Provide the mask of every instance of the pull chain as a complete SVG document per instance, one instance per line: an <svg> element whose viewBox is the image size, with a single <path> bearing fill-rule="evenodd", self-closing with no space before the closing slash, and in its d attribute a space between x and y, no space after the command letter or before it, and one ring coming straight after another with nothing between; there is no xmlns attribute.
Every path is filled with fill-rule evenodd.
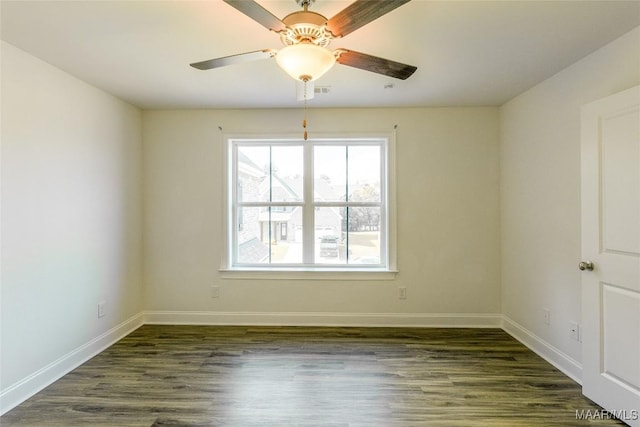
<svg viewBox="0 0 640 427"><path fill-rule="evenodd" d="M304 130L303 135L304 140L306 141L308 137L307 128L307 86L308 78L304 78L306 79L303 79L304 85L304 116L302 124Z"/></svg>

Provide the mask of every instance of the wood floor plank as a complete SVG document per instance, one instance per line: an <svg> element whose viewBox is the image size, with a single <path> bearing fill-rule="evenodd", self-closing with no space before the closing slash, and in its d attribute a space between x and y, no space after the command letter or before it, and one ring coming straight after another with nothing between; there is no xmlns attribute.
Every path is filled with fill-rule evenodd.
<svg viewBox="0 0 640 427"><path fill-rule="evenodd" d="M576 411L600 411L599 407L582 396L581 387L500 329L262 327L145 325L0 418L2 427L25 426L421 426L611 426L624 424L611 419L577 420Z"/></svg>

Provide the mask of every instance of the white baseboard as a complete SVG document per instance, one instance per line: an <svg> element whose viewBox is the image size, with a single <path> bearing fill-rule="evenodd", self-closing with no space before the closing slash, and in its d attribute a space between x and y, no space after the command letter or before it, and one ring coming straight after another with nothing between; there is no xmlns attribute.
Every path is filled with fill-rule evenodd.
<svg viewBox="0 0 640 427"><path fill-rule="evenodd" d="M582 371L582 366L579 362L539 337L507 316L503 316L502 329L562 372L576 382L581 385Z"/></svg>
<svg viewBox="0 0 640 427"><path fill-rule="evenodd" d="M439 314L371 313L335 313L319 312L315 313L303 312L276 313L270 312L213 312L179 311L144 311L144 324L174 324L207 325L303 326L350 326L373 327L449 327L500 328L502 316L498 314L455 314L443 313Z"/></svg>
<svg viewBox="0 0 640 427"><path fill-rule="evenodd" d="M4 414L85 362L135 330L143 325L143 315L139 313L121 323L113 328L63 356L18 382L8 387L0 392L0 415Z"/></svg>

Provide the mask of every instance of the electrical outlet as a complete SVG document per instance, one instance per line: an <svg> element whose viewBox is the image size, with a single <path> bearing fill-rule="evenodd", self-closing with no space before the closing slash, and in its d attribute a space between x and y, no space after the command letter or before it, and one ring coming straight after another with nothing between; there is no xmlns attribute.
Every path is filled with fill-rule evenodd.
<svg viewBox="0 0 640 427"><path fill-rule="evenodd" d="M211 297L214 298L219 298L220 293L220 289L219 286L212 286L211 289Z"/></svg>
<svg viewBox="0 0 640 427"><path fill-rule="evenodd" d="M544 324L546 325L550 325L551 315L550 310L546 308L543 308L543 316Z"/></svg>
<svg viewBox="0 0 640 427"><path fill-rule="evenodd" d="M578 323L574 321L570 322L570 337L576 341L580 341L580 327Z"/></svg>
<svg viewBox="0 0 640 427"><path fill-rule="evenodd" d="M102 301L98 303L98 318L104 317L106 313L106 301Z"/></svg>
<svg viewBox="0 0 640 427"><path fill-rule="evenodd" d="M399 291L398 298L401 299L406 299L407 297L407 292L406 287L399 287L398 290Z"/></svg>

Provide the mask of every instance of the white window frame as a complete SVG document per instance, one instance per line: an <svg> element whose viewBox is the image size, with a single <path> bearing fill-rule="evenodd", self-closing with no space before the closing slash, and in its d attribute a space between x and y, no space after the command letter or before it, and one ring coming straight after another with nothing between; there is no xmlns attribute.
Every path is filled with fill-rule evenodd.
<svg viewBox="0 0 640 427"><path fill-rule="evenodd" d="M223 135L225 164L223 169L225 194L225 203L223 209L223 224L224 248L220 271L223 278L258 279L277 279L378 280L394 279L396 274L395 173L395 139L393 134L360 135L323 136L305 141L297 136L279 136L269 135L262 137L239 135ZM300 206L303 210L303 262L299 264L242 264L236 262L234 253L237 249L237 232L236 227L238 204L236 192L237 186L237 151L240 146L265 146L303 146L304 176L303 202L242 202L243 207L260 206ZM379 265L343 264L316 264L312 262L314 257L314 246L315 232L315 207L381 207L380 239L381 243L381 261ZM313 146L335 146L380 145L381 178L380 202L318 202L314 200Z"/></svg>

